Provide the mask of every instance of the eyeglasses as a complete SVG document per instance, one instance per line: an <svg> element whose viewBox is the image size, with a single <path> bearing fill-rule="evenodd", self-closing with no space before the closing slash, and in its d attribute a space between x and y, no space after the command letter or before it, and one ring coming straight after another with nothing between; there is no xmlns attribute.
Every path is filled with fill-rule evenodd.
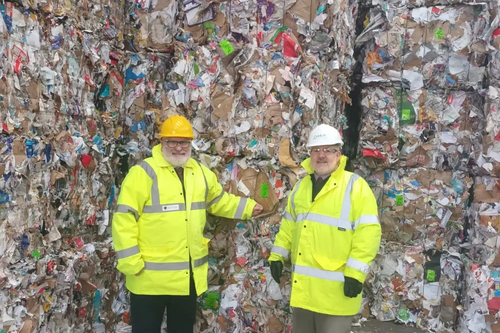
<svg viewBox="0 0 500 333"><path fill-rule="evenodd" d="M166 144L168 148L175 148L178 146L179 146L184 149L189 147L191 145L191 141L169 141L171 140L167 141L166 140Z"/></svg>
<svg viewBox="0 0 500 333"><path fill-rule="evenodd" d="M322 152L326 155L331 155L336 153L340 151L339 150L334 148L312 148L310 152L312 153L310 154L318 154L321 152Z"/></svg>

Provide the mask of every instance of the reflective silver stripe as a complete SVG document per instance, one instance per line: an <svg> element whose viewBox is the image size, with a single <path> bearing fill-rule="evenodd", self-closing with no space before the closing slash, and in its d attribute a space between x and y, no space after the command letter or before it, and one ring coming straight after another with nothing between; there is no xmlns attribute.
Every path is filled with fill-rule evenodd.
<svg viewBox="0 0 500 333"><path fill-rule="evenodd" d="M160 204L158 182L156 173L152 167L146 162L145 161L141 161L141 162L136 165L138 165L142 168L144 169L144 170L152 180L151 195L152 205L158 205Z"/></svg>
<svg viewBox="0 0 500 333"><path fill-rule="evenodd" d="M353 184L359 177L358 175L354 174L353 174L349 180L349 181L345 190L344 197L342 204L342 208L340 218L342 220L349 221L349 218L351 210L351 197L350 197L352 190Z"/></svg>
<svg viewBox="0 0 500 333"><path fill-rule="evenodd" d="M117 207L116 212L123 213L132 213L135 215L135 219L137 220L139 219L139 215L137 211L131 207L127 205L118 204Z"/></svg>
<svg viewBox="0 0 500 333"><path fill-rule="evenodd" d="M215 204L221 199L224 194L224 190L222 187L221 192L218 197L217 197L211 201L208 205L208 207L210 207Z"/></svg>
<svg viewBox="0 0 500 333"><path fill-rule="evenodd" d="M123 259L140 253L138 244L135 246L125 249L117 251L116 250L116 255L118 259Z"/></svg>
<svg viewBox="0 0 500 333"><path fill-rule="evenodd" d="M293 215L296 215L295 206L295 196L299 188L301 183L304 178L298 181L300 182L297 183L293 192L291 195L291 202L290 200L292 207ZM293 220L295 221L295 217Z"/></svg>
<svg viewBox="0 0 500 333"><path fill-rule="evenodd" d="M349 220L351 209L352 204L351 197L352 190L354 182L360 178L357 174L353 174L350 178L345 190L344 195L341 211L340 218L333 217L314 213L304 213L296 214L295 221L300 222L305 220L319 223L348 230L354 230L357 225ZM295 211L294 196L296 191L293 192L291 200L293 209L295 215ZM357 221L369 221L368 214L366 218L361 218ZM296 189L298 189L300 182L297 185Z"/></svg>
<svg viewBox="0 0 500 333"><path fill-rule="evenodd" d="M247 198L240 198L240 201L236 211L234 219L242 219L244 211L246 206L247 200Z"/></svg>
<svg viewBox="0 0 500 333"><path fill-rule="evenodd" d="M357 221L356 219L355 225L357 226L361 224L378 224L380 223L377 215L361 215L359 219Z"/></svg>
<svg viewBox="0 0 500 333"><path fill-rule="evenodd" d="M199 161L197 161L198 165L199 165L203 175L205 184L205 202L207 202L208 198L209 191L208 184L206 177L204 173L203 168Z"/></svg>
<svg viewBox="0 0 500 333"><path fill-rule="evenodd" d="M193 202L191 205L191 210L204 210L206 207L206 203L204 202Z"/></svg>
<svg viewBox="0 0 500 333"><path fill-rule="evenodd" d="M167 271L184 270L189 269L189 262L164 263L146 262L145 263L145 270L162 271Z"/></svg>
<svg viewBox="0 0 500 333"><path fill-rule="evenodd" d="M282 217L293 222L294 220L293 216L288 212L285 212L284 216Z"/></svg>
<svg viewBox="0 0 500 333"><path fill-rule="evenodd" d="M352 268L361 272L365 274L367 274L369 270L370 266L367 264L358 260L353 258L349 258L346 264L346 266Z"/></svg>
<svg viewBox="0 0 500 333"><path fill-rule="evenodd" d="M275 253L281 255L286 258L288 258L290 251L287 250L282 247L275 245L274 245L271 251L271 253Z"/></svg>
<svg viewBox="0 0 500 333"><path fill-rule="evenodd" d="M166 213L180 211L185 211L187 206L183 203L173 203L175 204L156 205L148 206L144 206L143 211L143 213L149 214L150 213Z"/></svg>
<svg viewBox="0 0 500 333"><path fill-rule="evenodd" d="M325 215L318 214L314 213L301 213L297 215L297 223L305 220L319 223L335 227L342 228L346 230L353 230L353 225L350 221Z"/></svg>
<svg viewBox="0 0 500 333"><path fill-rule="evenodd" d="M314 277L326 280L336 281L340 281L343 282L344 280L344 276L342 272L337 272L329 271L298 265L293 265L293 270L295 274L300 274L302 275Z"/></svg>
<svg viewBox="0 0 500 333"><path fill-rule="evenodd" d="M144 206L143 211L143 213L165 213L181 211L186 211L186 204L182 203L173 203L175 204L156 205L148 206ZM206 208L206 206L205 202L193 202L191 205L191 210L202 210Z"/></svg>
<svg viewBox="0 0 500 333"><path fill-rule="evenodd" d="M208 256L205 256L205 257L198 259L194 260L194 265L193 263L194 268L196 268L201 266L208 262L209 259Z"/></svg>

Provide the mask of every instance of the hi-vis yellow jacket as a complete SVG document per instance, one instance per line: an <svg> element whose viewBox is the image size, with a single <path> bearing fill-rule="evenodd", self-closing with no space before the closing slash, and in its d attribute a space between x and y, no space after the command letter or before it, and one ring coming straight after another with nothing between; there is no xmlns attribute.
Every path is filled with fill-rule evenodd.
<svg viewBox="0 0 500 333"><path fill-rule="evenodd" d="M312 182L309 175L296 184L290 195L284 216L269 261L285 260L290 254L293 269L292 280L291 306L329 315L350 316L359 313L361 302L361 294L356 298L344 297L344 276L350 277L364 283L370 265L377 253L380 245L381 229L378 218L378 211L375 198L370 188L364 179L345 170L346 157L342 156L338 169L333 174L312 203ZM311 174L313 174L310 158L301 164Z"/></svg>
<svg viewBox="0 0 500 333"><path fill-rule="evenodd" d="M253 200L242 198L226 193L218 182L215 173L191 158L184 167L185 201L182 185L173 167L164 159L160 145L153 147L153 155L131 168L122 185L117 208L112 220L112 233L114 246L118 260L117 269L126 275L126 286L133 294L156 295L189 295L189 271L191 265L198 296L207 290L208 258L208 247L209 239L202 237L206 219L206 212L222 217L238 219L249 219L256 204Z"/></svg>

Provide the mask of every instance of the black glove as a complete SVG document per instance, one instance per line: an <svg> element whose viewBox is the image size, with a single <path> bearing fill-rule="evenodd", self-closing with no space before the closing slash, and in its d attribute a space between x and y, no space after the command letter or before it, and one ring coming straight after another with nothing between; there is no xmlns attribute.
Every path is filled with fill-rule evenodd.
<svg viewBox="0 0 500 333"><path fill-rule="evenodd" d="M363 284L357 280L353 278L348 277L344 277L345 280L344 285L344 294L346 297L353 298L357 297L362 291L363 287Z"/></svg>
<svg viewBox="0 0 500 333"><path fill-rule="evenodd" d="M272 261L270 262L271 274L273 278L278 284L280 283L280 279L282 275L283 265L281 261Z"/></svg>

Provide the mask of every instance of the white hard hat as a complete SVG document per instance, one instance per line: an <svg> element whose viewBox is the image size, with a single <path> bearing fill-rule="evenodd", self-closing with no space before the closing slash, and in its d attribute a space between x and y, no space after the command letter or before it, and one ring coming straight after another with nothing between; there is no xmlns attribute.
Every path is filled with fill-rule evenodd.
<svg viewBox="0 0 500 333"><path fill-rule="evenodd" d="M310 132L307 144L307 148L318 146L333 145L343 145L342 137L338 131L333 127L325 124L321 124L315 128Z"/></svg>

